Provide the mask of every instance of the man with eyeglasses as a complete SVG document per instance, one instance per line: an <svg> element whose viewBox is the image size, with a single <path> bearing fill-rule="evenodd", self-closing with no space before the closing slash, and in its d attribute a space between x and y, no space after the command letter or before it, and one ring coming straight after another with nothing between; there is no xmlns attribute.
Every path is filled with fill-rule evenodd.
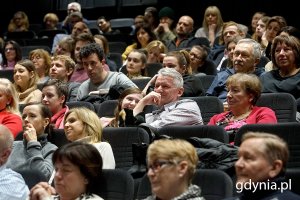
<svg viewBox="0 0 300 200"><path fill-rule="evenodd" d="M239 41L236 46L233 53L233 68L227 69L223 71L218 72L215 78L206 93L207 96L217 96L221 101L225 102L227 94L226 83L227 78L232 75L236 73L253 73L259 76L262 74L262 69L256 67L260 61L261 55L261 51L259 43L252 39L245 38L240 40Z"/></svg>
<svg viewBox="0 0 300 200"><path fill-rule="evenodd" d="M201 196L201 190L198 186L191 183L194 174L198 163L198 156L196 151L194 147L188 142L184 140L180 139L160 139L162 140L157 140L150 144L147 151L147 160L148 170L147 175L151 183L152 195L147 197L145 200L165 199L186 199L201 200L205 199Z"/></svg>
<svg viewBox="0 0 300 200"><path fill-rule="evenodd" d="M180 99L184 91L183 84L183 80L182 75L173 68L161 68L158 73L151 81L155 83L154 90L141 99L133 110L133 115L135 116L137 123L143 123L153 131L156 131L164 126L177 125L182 126L195 125L199 125L203 124L203 122L200 110L197 104L194 100L188 99ZM150 113L145 114L143 111L146 105L152 105L157 106L160 108Z"/></svg>

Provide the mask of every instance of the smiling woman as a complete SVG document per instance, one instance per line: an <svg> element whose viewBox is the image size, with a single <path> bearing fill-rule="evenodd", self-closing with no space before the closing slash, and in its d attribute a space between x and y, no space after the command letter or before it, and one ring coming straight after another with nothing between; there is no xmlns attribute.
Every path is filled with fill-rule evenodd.
<svg viewBox="0 0 300 200"><path fill-rule="evenodd" d="M230 138L230 142L232 142L234 138L235 132L242 126L246 124L269 123L277 123L275 112L269 108L265 107L261 107L255 106L256 102L260 96L261 92L261 84L259 78L253 74L238 73L229 77L226 82L227 90L227 102L229 111L214 115L209 121L208 125L212 125L223 126L229 134Z"/></svg>
<svg viewBox="0 0 300 200"><path fill-rule="evenodd" d="M19 102L20 104L24 104L32 102L41 102L42 93L41 92L37 87L38 75L37 75L35 66L31 60L25 59L20 61L15 65L14 72L14 83L17 93L18 91L19 97Z"/></svg>
<svg viewBox="0 0 300 200"><path fill-rule="evenodd" d="M64 120L64 128L67 139L73 142L75 141L79 141L92 144L97 148L103 159L103 169L115 169L115 161L111 146L109 143L101 141L102 139L102 128L100 120L96 113L87 108L79 107L75 108L69 110L66 114Z"/></svg>

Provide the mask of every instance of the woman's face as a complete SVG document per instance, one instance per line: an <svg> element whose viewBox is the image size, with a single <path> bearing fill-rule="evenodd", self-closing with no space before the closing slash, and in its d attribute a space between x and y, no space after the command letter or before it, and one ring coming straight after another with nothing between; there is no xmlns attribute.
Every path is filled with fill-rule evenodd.
<svg viewBox="0 0 300 200"><path fill-rule="evenodd" d="M63 108L63 102L65 101L65 97L64 95L60 96L58 94L55 86L51 85L52 86L45 86L42 90L42 104L46 105L49 108L53 115L54 115L58 112Z"/></svg>
<svg viewBox="0 0 300 200"><path fill-rule="evenodd" d="M145 68L145 63L142 62L141 55L139 52L132 52L128 55L126 67L128 74L132 75L137 74L141 74L141 70Z"/></svg>
<svg viewBox="0 0 300 200"><path fill-rule="evenodd" d="M217 15L215 14L210 13L205 16L205 17L207 25L216 24L217 24Z"/></svg>
<svg viewBox="0 0 300 200"><path fill-rule="evenodd" d="M227 53L228 51L228 56L231 61L233 61L233 54L236 44L235 42L231 42L228 44Z"/></svg>
<svg viewBox="0 0 300 200"><path fill-rule="evenodd" d="M135 34L137 34L137 38L139 42L143 48L146 47L146 46L149 42L150 38L149 34L142 28Z"/></svg>
<svg viewBox="0 0 300 200"><path fill-rule="evenodd" d="M4 86L0 86L0 110L4 110L2 109L6 108L7 104L9 105L11 100L4 91L5 90Z"/></svg>
<svg viewBox="0 0 300 200"><path fill-rule="evenodd" d="M45 59L41 56L37 54L33 55L30 59L34 64L37 71L44 70L45 72Z"/></svg>
<svg viewBox="0 0 300 200"><path fill-rule="evenodd" d="M22 118L23 120L23 129L29 125L30 123L35 128L37 135L43 134L45 130L45 127L49 124L50 120L49 118L45 118L42 116L41 109L39 105L27 105L23 110Z"/></svg>
<svg viewBox="0 0 300 200"><path fill-rule="evenodd" d="M122 102L122 109L126 108L127 109L133 110L137 104L143 97L143 95L141 94L136 93L134 94L130 94L125 97Z"/></svg>
<svg viewBox="0 0 300 200"><path fill-rule="evenodd" d="M164 57L163 61L163 65L164 67L173 68L181 74L185 74L186 69L185 68L181 68L176 57L172 56L167 56L165 57Z"/></svg>
<svg viewBox="0 0 300 200"><path fill-rule="evenodd" d="M86 187L88 183L88 181L86 177L81 173L79 167L75 165L68 160L67 159L63 159L61 160L57 160L54 166L55 168L55 172L54 183L56 191L59 195L61 199L75 199L81 195L81 194L86 192Z"/></svg>
<svg viewBox="0 0 300 200"><path fill-rule="evenodd" d="M65 134L68 140L73 142L74 141L75 141L86 136L86 135L83 130L84 129L84 125L83 123L74 112L73 112L69 114L65 120L65 123L64 128Z"/></svg>
<svg viewBox="0 0 300 200"><path fill-rule="evenodd" d="M280 30L280 26L278 22L274 21L270 23L266 29L266 40L267 38L268 42L272 42L273 40L277 35L277 34Z"/></svg>
<svg viewBox="0 0 300 200"><path fill-rule="evenodd" d="M7 61L15 61L16 57L16 51L12 44L7 44L4 49L5 53L5 58L6 56Z"/></svg>
<svg viewBox="0 0 300 200"><path fill-rule="evenodd" d="M147 63L160 63L161 61L162 56L161 54L162 52L160 50L158 46L154 46L156 47L153 47L149 50L148 55Z"/></svg>
<svg viewBox="0 0 300 200"><path fill-rule="evenodd" d="M194 72L198 67L199 67L203 65L204 61L202 59L202 54L201 50L200 50L196 48L192 48L190 52L189 53L191 62L191 66L192 66Z"/></svg>
<svg viewBox="0 0 300 200"><path fill-rule="evenodd" d="M14 80L15 84L22 88L23 88L23 90L27 89L29 87L30 79L33 78L33 72L29 72L25 67L19 64L16 64L14 70Z"/></svg>
<svg viewBox="0 0 300 200"><path fill-rule="evenodd" d="M252 105L252 103L251 103L253 99L252 95L247 94L245 90L242 88L240 84L232 84L227 87L227 99L228 107L230 110L235 109L239 109L248 107Z"/></svg>
<svg viewBox="0 0 300 200"><path fill-rule="evenodd" d="M262 36L266 30L266 24L260 19L257 23L256 30L256 34L258 37L262 37Z"/></svg>
<svg viewBox="0 0 300 200"><path fill-rule="evenodd" d="M181 164L178 164L173 161L171 161L164 159L156 159L152 161L148 161L148 170L147 175L149 178L151 185L152 191L155 195L161 199L171 199L175 196L170 196L172 191L176 190L177 186L182 184L182 181L184 181L185 177L184 178L185 173L182 171Z"/></svg>
<svg viewBox="0 0 300 200"><path fill-rule="evenodd" d="M292 48L288 46L284 43L277 43L277 45L275 49L275 61L277 65L278 65L280 69L284 69L284 68L288 69L292 69L297 68L296 60L294 52Z"/></svg>

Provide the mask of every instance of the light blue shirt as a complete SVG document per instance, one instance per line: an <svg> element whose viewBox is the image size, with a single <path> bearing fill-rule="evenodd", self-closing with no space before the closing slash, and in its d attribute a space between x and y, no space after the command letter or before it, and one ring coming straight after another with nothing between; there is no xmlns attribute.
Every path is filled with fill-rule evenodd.
<svg viewBox="0 0 300 200"><path fill-rule="evenodd" d="M28 198L29 192L28 186L26 184L22 176L18 173L10 169L6 168L6 166L4 165L0 167L0 199L3 200L25 200Z"/></svg>

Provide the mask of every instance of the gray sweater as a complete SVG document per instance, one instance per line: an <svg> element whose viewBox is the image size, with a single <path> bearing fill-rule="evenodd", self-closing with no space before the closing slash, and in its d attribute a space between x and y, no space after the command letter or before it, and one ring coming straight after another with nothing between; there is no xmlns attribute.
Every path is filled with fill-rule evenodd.
<svg viewBox="0 0 300 200"><path fill-rule="evenodd" d="M47 136L48 135L44 134L38 137L38 141L31 141L27 143L27 141L14 141L13 145L13 149L11 154L7 162L7 168L11 168L13 170L22 170L27 169L38 170L42 172L49 179L54 169L52 162L52 156L54 152L57 148L57 146L47 141Z"/></svg>

